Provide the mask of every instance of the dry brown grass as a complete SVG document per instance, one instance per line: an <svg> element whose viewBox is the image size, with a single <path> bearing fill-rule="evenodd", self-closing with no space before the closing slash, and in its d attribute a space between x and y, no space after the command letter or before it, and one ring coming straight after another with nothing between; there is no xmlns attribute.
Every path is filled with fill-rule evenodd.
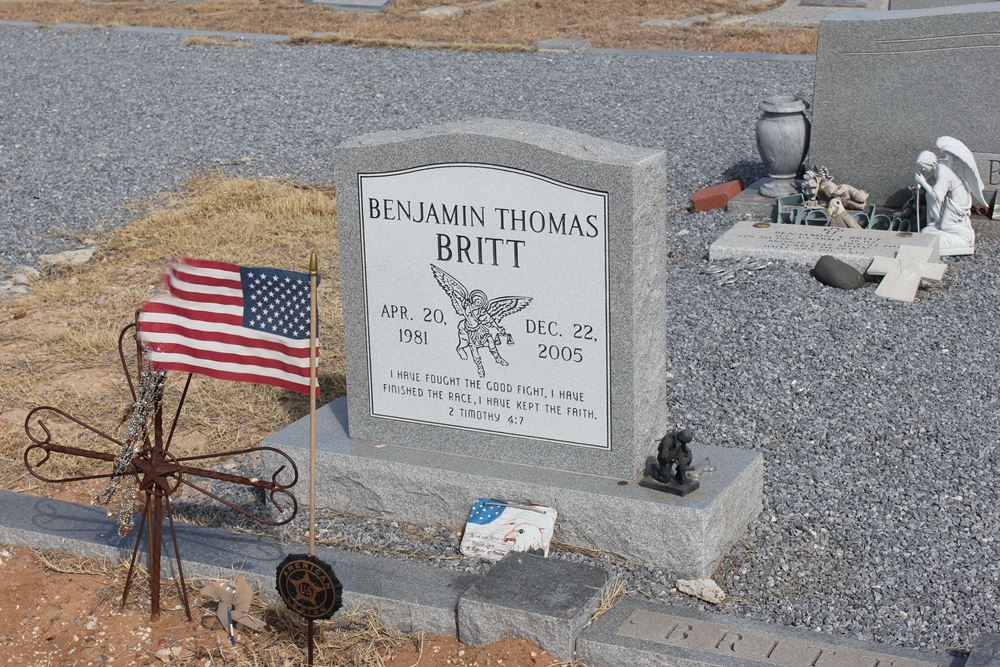
<svg viewBox="0 0 1000 667"><path fill-rule="evenodd" d="M209 650L203 648L188 658L171 661L172 666L215 664L233 667L284 667L290 665L305 665L305 622L281 605L262 602L259 589L250 612L256 618L264 619L269 625L260 632L239 632L239 644L233 646L222 640ZM316 643L315 664L348 667L384 667L386 661L400 646L414 639L382 623L376 610L353 608L344 608L332 621L316 623ZM31 550L31 557L45 571L61 574L88 575L98 578L104 584L100 597L104 600L94 612L102 614L106 604L116 608L127 573L128 562L80 556L57 551ZM149 594L149 576L138 561L126 609L141 615L147 613ZM198 596L197 591L208 581L196 578L186 582L195 624L203 616L210 616L209 624L216 635L222 632L214 618L214 604ZM162 588L164 609L172 609L180 604L179 589L166 580Z"/></svg>
<svg viewBox="0 0 1000 667"><path fill-rule="evenodd" d="M587 626L591 625L611 609L626 592L626 588L625 581L618 577L615 577L606 583L601 593L601 597L598 606L594 611L588 621Z"/></svg>
<svg viewBox="0 0 1000 667"><path fill-rule="evenodd" d="M135 310L161 287L160 276L170 258L188 256L218 259L250 265L306 270L311 249L319 252L322 281L319 289L322 401L331 400L345 391L341 336L342 327L335 208L333 189L278 180L229 178L216 174L204 174L190 178L179 192L166 194L137 208L135 220L100 242L94 260L80 267L49 272L33 284L30 296L0 304L0 467L0 489L52 493L55 489L25 477L21 457L27 442L22 430L25 413L33 405L52 404L120 437L117 427L131 402L117 355L117 331L132 320ZM179 453L214 451L252 445L269 432L307 413L306 397L275 388L195 377L172 449ZM113 446L66 423L55 422L54 437L64 444L86 445L111 451ZM168 422L185 376L179 374L169 379L164 411ZM59 473L94 471L87 465L55 464ZM81 482L82 493L91 494L98 487Z"/></svg>
<svg viewBox="0 0 1000 667"><path fill-rule="evenodd" d="M341 12L295 0L210 0L199 3L147 2L136 0L83 1L75 0L5 0L0 3L0 19L35 20L48 25L63 22L109 25L141 25L243 32L264 32L297 36L296 43L321 43L381 46L427 46L497 50L530 49L540 40L558 37L586 37L596 47L673 49L678 50L814 53L817 30L810 28L753 28L715 23L679 28L641 26L643 21L653 18L675 18L723 11L733 15L751 15L780 4L780 0L752 7L744 0L525 0L514 0L474 11L482 0L397 0L381 14ZM442 4L466 8L468 13L458 19L432 20L418 15L421 9ZM309 37L315 33L325 33L331 36Z"/></svg>

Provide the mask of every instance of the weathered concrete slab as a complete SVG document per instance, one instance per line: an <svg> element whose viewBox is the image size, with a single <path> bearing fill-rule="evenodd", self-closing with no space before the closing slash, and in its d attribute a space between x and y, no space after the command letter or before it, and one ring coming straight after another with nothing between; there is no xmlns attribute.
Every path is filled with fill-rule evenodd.
<svg viewBox="0 0 1000 667"><path fill-rule="evenodd" d="M591 667L664 667L803 667L810 664L819 667L960 667L965 659L935 653L912 651L875 643L850 640L801 629L752 622L741 618L711 614L685 608L630 600L620 602L585 631L577 641L577 658Z"/></svg>
<svg viewBox="0 0 1000 667"><path fill-rule="evenodd" d="M393 0L306 0L307 4L313 4L320 5L334 9L344 11L369 12L377 12L381 11L390 4Z"/></svg>
<svg viewBox="0 0 1000 667"><path fill-rule="evenodd" d="M559 515L555 529L557 539L662 566L690 579L709 575L720 559L762 509L763 461L759 453L693 442L694 466L715 468L701 476L701 488L682 498L640 487L634 479L561 471L408 447L378 444L347 437L347 401L342 397L317 409L317 424L317 500L318 505L424 524L464 525L469 509L478 497L494 497L555 507ZM298 463L303 489L308 484L308 417L266 438L265 443L281 447Z"/></svg>
<svg viewBox="0 0 1000 667"><path fill-rule="evenodd" d="M332 564L344 587L345 605L381 610L383 620L405 632L428 632L456 636L455 612L460 594L476 580L471 575L459 575L434 566L383 558L320 546L316 555ZM98 508L0 491L0 543L43 549L55 549L88 556L107 558L128 558L132 540L117 539L117 525ZM244 572L264 595L277 600L274 584L276 567L289 552L306 552L305 545L286 545L261 536L177 523L177 532L186 577L203 576L229 578L236 572ZM172 545L169 539L164 542L162 564L164 576L173 576L176 569ZM146 552L145 542L140 550Z"/></svg>
<svg viewBox="0 0 1000 667"><path fill-rule="evenodd" d="M523 638L534 642L552 654L566 660L572 660L576 639L600 603L601 593L607 577L602 569L583 564L558 561L523 553L511 553L506 556L461 596L458 608L459 639L464 643L476 646L484 646L507 637Z"/></svg>
<svg viewBox="0 0 1000 667"><path fill-rule="evenodd" d="M995 113L984 113L983 91L1000 90L1000 68L993 66L1000 51L1000 3L994 2L925 9L876 12L837 12L821 22L814 87L810 162L827 166L835 178L868 190L879 205L899 206L909 194L916 156L922 150L933 150L938 136L955 136L978 155L980 171L987 188L987 201L1000 180L1000 173L990 173L991 157L1000 154L1000 138Z"/></svg>
<svg viewBox="0 0 1000 667"><path fill-rule="evenodd" d="M932 248L931 261L938 260L937 239L931 235L877 230L859 230L818 226L767 223L739 222L710 245L709 261L755 257L782 260L811 267L822 255L833 255L864 273L875 257L894 258L902 245Z"/></svg>

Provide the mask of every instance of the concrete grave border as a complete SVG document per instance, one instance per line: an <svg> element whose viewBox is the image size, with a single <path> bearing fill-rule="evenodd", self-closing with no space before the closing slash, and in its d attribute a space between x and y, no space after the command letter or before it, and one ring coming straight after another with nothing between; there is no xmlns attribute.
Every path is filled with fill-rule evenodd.
<svg viewBox="0 0 1000 667"><path fill-rule="evenodd" d="M484 575L459 574L435 566L321 547L316 554L333 564L344 585L345 606L377 610L384 622L406 633L430 633L458 637L462 621L498 630L497 618L503 619L499 633L532 636L533 628L522 624L537 623L540 614L570 630L570 637L560 632L534 637L554 655L565 655L569 649L590 667L646 666L715 667L763 667L763 664L623 637L614 632L635 610L678 615L697 621L737 626L770 635L798 638L860 650L934 662L946 667L993 667L1000 664L1000 636L984 632L968 658L857 641L806 630L756 622L737 617L712 614L674 605L624 598L598 619L582 628L574 619L553 616L559 609L530 609L530 600L512 600L509 595L491 596L484 584L510 574L521 577L523 566L511 567L503 561ZM108 558L128 557L129 540L118 540L114 521L98 508L0 490L0 544L67 551L79 555ZM305 546L284 544L258 535L228 532L223 529L178 524L186 576L229 578L241 570L268 601L278 600L273 584L275 567L287 553L303 551ZM554 591L559 607L593 609L595 588L605 574L597 567L547 559L545 576L570 581L580 578L580 585ZM168 542L163 554L164 565L171 567L173 555ZM484 601L489 602L489 617L476 616ZM519 560L528 561L538 557L517 555Z"/></svg>

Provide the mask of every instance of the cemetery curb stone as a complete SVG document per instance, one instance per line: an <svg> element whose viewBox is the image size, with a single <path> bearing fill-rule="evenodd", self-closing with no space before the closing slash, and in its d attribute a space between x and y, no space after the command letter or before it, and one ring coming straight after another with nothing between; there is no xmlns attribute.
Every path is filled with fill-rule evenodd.
<svg viewBox="0 0 1000 667"><path fill-rule="evenodd" d="M994 1L996 0L889 0L889 11L912 10L916 10L949 7L958 5L973 4L981 4Z"/></svg>
<svg viewBox="0 0 1000 667"><path fill-rule="evenodd" d="M460 596L458 607L459 640L473 646L484 646L507 637L524 638L534 642L552 654L566 660L573 658L576 639L599 605L607 574L600 569L589 565L557 561L525 553L510 553Z"/></svg>
<svg viewBox="0 0 1000 667"><path fill-rule="evenodd" d="M343 11L370 12L379 12L386 8L393 0L306 0L307 4L315 4Z"/></svg>
<svg viewBox="0 0 1000 667"><path fill-rule="evenodd" d="M474 501L482 496L554 506L558 513L554 534L562 541L661 566L684 578L709 577L719 561L762 510L763 460L758 452L694 443L694 464L700 470L708 459L714 471L702 473L700 489L682 498L640 487L634 481L507 463L393 445L380 445L347 437L347 400L342 397L317 409L317 436L316 475L324 482L317 486L317 505L426 525L463 526ZM301 485L308 485L308 416L267 437L263 444L281 447L299 465Z"/></svg>
<svg viewBox="0 0 1000 667"><path fill-rule="evenodd" d="M553 38L539 41L536 46L537 51L543 53L561 53L574 52L589 49L590 43L588 39L584 38Z"/></svg>
<svg viewBox="0 0 1000 667"><path fill-rule="evenodd" d="M332 565L343 584L345 604L378 610L382 621L405 632L423 632L457 636L455 610L461 593L478 578L473 575L458 574L431 565L385 558L319 546L316 554ZM43 549L57 549L84 556L116 559L129 557L132 538L117 538L117 524L99 508L15 493L0 491L0 543ZM185 577L215 577L230 580L235 571L243 571L252 585L258 587L267 600L278 602L274 581L275 568L288 553L306 551L305 544L287 545L255 534L229 532L216 527L204 527L177 523L178 542L183 556ZM167 531L162 554L164 576L173 576L175 565L172 546Z"/></svg>
<svg viewBox="0 0 1000 667"><path fill-rule="evenodd" d="M964 667L1000 667L1000 634L983 632L980 636L973 648L967 661Z"/></svg>
<svg viewBox="0 0 1000 667"><path fill-rule="evenodd" d="M850 8L857 8L862 9L867 6L867 0L800 0L799 5L806 7L827 7Z"/></svg>
<svg viewBox="0 0 1000 667"><path fill-rule="evenodd" d="M459 18L465 14L465 10L459 7L444 6L428 7L420 11L420 15L426 18L437 20Z"/></svg>
<svg viewBox="0 0 1000 667"><path fill-rule="evenodd" d="M856 660L859 652L906 659L899 667L923 663L943 667L960 667L964 659L925 651L916 651L883 644L853 640L801 628L793 628L756 622L741 618L670 605L646 602L631 598L621 601L584 631L577 641L577 659L592 667L661 667L666 664L675 667L765 667L798 663L754 660L710 650L723 639L717 631L710 637L696 633L700 623L725 626L727 638L731 641L752 641L750 635L767 637L769 641L788 642L800 645L817 644L825 650L840 651L846 660L834 664L864 664ZM640 619L656 619L658 614L690 621L694 627L689 631L673 620L649 633L654 636L647 639L618 633L624 628L632 628L632 634L647 634L639 629L643 624ZM664 638L677 634L680 639L668 644ZM633 619L641 621L634 626L630 623ZM809 664L810 659L806 658L801 664ZM690 640L685 633L690 631Z"/></svg>

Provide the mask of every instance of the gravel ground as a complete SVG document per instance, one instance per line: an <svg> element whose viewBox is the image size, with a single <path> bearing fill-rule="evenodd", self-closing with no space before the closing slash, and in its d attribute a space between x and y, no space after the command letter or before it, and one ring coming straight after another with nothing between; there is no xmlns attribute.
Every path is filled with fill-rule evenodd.
<svg viewBox="0 0 1000 667"><path fill-rule="evenodd" d="M287 174L322 182L331 178L330 146L355 133L485 115L550 123L628 143L664 148L671 155L668 354L670 419L695 430L699 441L761 450L766 459L764 513L716 574L730 598L723 609L752 618L913 647L969 647L981 631L1000 631L1000 493L994 479L1000 466L997 332L1000 328L1000 243L984 240L975 260L955 260L944 288L928 291L912 306L879 300L871 288L850 292L822 288L806 271L778 264L725 288L701 273L706 246L735 220L725 213L687 215L683 206L692 189L730 177L759 174L752 127L759 98L778 92L809 93L813 67L800 63L614 55L539 56L267 46L236 50L184 48L177 38L96 31L64 35L42 30L0 28L0 88L8 93L0 111L0 256L12 265L28 254L74 246L73 237L91 233L95 219L122 220L122 201L174 185L186 170L252 158L238 168L254 174ZM345 547L421 559L475 572L485 564L457 558L457 536L444 529L424 529L329 514L319 537ZM678 602L669 573L635 564L556 550L555 557L599 562L626 579L633 593Z"/></svg>

